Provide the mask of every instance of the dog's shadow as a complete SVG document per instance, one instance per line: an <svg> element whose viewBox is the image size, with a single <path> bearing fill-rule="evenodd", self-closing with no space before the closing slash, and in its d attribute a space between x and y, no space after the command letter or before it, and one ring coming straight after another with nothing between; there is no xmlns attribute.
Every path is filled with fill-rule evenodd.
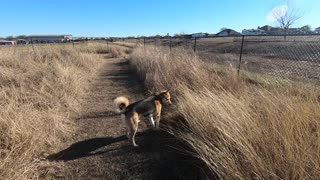
<svg viewBox="0 0 320 180"><path fill-rule="evenodd" d="M121 135L123 136L115 137L105 137L88 139L81 141L77 142L73 144L67 148L57 153L47 156L47 160L52 161L69 161L86 157L103 154L116 149L107 150L95 151L101 148L109 146L112 144L117 143L123 141L128 141L128 139L126 135ZM138 132L136 135L137 139L138 138L142 136L147 137L151 135L149 134L153 134L152 131L147 131L145 132ZM118 149L120 149L124 150L131 146L131 143L130 145L129 141L127 146L123 146ZM143 147L143 151L145 149L145 145L139 147Z"/></svg>
<svg viewBox="0 0 320 180"><path fill-rule="evenodd" d="M105 153L105 151L95 152L94 151L98 149L127 139L125 135L114 138L113 137L99 138L95 138L89 139L72 144L71 146L66 149L54 154L48 156L47 159L50 161L68 161L78 159L84 157L92 156L101 154Z"/></svg>

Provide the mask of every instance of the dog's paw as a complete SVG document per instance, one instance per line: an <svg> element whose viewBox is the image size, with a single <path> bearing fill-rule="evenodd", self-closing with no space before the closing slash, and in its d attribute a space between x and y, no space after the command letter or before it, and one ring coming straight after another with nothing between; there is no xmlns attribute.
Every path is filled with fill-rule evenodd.
<svg viewBox="0 0 320 180"><path fill-rule="evenodd" d="M136 148L140 146L136 144L134 144L134 145L132 146Z"/></svg>

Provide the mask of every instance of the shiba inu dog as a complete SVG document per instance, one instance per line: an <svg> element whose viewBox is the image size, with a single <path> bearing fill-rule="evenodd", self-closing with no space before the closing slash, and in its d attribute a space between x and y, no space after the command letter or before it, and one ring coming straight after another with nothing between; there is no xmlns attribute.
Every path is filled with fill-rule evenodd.
<svg viewBox="0 0 320 180"><path fill-rule="evenodd" d="M135 148L137 145L135 142L135 135L137 131L138 127L138 123L140 122L140 117L142 116L147 117L151 125L156 128L159 128L160 119L162 106L163 103L166 102L171 105L171 98L170 94L168 90L166 90L156 94L152 96L151 96L139 101L129 104L129 99L123 96L118 97L114 100L114 104L117 112L121 114L122 121L126 128L128 140L129 139ZM156 117L155 121L154 122L153 116L155 113Z"/></svg>

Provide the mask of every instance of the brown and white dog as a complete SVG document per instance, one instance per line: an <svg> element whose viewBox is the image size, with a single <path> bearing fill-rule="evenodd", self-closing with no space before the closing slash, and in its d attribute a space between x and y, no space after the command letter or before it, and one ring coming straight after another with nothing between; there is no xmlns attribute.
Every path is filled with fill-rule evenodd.
<svg viewBox="0 0 320 180"><path fill-rule="evenodd" d="M123 96L118 97L114 100L115 108L116 106L116 111L121 114L122 120L124 125L125 125L127 133L127 136L134 146L136 147L137 145L135 142L135 135L137 131L138 127L138 123L140 122L140 117L142 116L147 117L151 125L156 128L159 128L159 125L162 107L163 102L166 102L171 105L171 97L169 91L165 90L155 94L156 95L151 96L139 101L129 104L129 99ZM156 117L155 121L154 122L153 116L155 113Z"/></svg>

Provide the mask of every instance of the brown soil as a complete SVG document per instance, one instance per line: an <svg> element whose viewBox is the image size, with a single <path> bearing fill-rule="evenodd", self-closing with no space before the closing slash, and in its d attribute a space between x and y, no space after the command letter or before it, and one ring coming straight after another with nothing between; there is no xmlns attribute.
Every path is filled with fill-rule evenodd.
<svg viewBox="0 0 320 180"><path fill-rule="evenodd" d="M147 96L142 84L135 78L134 74L130 69L129 61L125 59L114 59L106 58L105 65L100 70L96 78L91 84L91 88L84 101L83 110L80 117L76 119L76 123L78 130L72 139L64 145L60 151L48 156L50 163L50 167L43 177L43 179L186 179L204 179L202 170L196 167L200 166L197 160L181 153L173 148L179 146L180 143L171 135L161 130L149 130L142 118L136 139L136 141L139 147L135 148L130 144L125 135L125 131L121 124L120 115L115 114L113 108L113 99L120 95L126 95L132 103ZM160 123L166 122L166 115ZM164 111L167 111L165 106Z"/></svg>

